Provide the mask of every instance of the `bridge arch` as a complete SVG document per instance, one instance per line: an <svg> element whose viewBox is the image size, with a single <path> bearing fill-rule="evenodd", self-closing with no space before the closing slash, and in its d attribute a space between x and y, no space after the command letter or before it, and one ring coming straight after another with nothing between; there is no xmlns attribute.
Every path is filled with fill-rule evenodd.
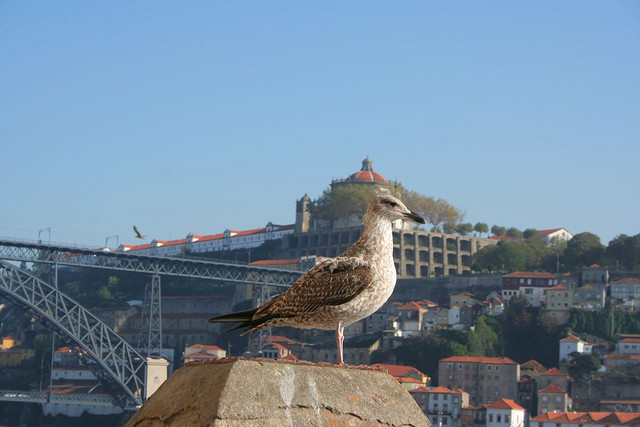
<svg viewBox="0 0 640 427"><path fill-rule="evenodd" d="M109 378L121 387L129 398L138 406L144 402L144 392L146 359L127 343L114 331L86 309L51 285L12 264L0 260L0 292L19 305L32 309L38 317L50 324L70 338L107 372Z"/></svg>

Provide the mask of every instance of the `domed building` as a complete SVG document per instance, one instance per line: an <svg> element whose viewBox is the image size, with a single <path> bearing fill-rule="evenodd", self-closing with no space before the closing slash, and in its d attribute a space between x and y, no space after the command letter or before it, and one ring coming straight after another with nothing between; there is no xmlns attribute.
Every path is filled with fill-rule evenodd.
<svg viewBox="0 0 640 427"><path fill-rule="evenodd" d="M331 183L331 189L341 186L352 184L375 185L392 188L401 186L398 181L392 182L377 172L373 171L373 161L367 156L362 162L362 168L358 171L350 175L348 178L344 179L333 180Z"/></svg>
<svg viewBox="0 0 640 427"><path fill-rule="evenodd" d="M432 232L413 228L411 223L405 229L402 221L397 221L393 227L394 243L394 258L399 278L408 278L429 277L456 274L462 274L471 270L471 255L484 246L496 244L496 241L484 238ZM314 255L332 257L339 255L360 237L364 227L360 218L353 215L347 218L340 218L332 222L322 219L313 217L311 207L313 202L306 193L296 204L296 219L294 233L283 238L283 251L280 256L284 258L297 258ZM391 181L379 173L374 171L372 160L367 156L362 162L362 168L344 179L331 180L331 191L341 186L357 184L379 186L381 191L392 191L402 185L397 181Z"/></svg>

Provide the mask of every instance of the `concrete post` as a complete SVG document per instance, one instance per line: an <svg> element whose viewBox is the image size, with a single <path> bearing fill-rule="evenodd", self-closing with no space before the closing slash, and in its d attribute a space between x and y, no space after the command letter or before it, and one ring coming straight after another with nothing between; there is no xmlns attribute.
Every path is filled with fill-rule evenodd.
<svg viewBox="0 0 640 427"><path fill-rule="evenodd" d="M148 357L147 360L145 376L145 393L144 400L146 401L164 382L168 376L168 367L169 363L165 358L155 359Z"/></svg>

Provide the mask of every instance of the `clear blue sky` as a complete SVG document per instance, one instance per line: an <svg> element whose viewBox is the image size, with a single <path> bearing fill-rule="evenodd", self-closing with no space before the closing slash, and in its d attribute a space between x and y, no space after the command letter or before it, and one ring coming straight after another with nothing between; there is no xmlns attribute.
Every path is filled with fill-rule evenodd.
<svg viewBox="0 0 640 427"><path fill-rule="evenodd" d="M640 233L640 2L634 1L494 2L473 1L173 2L2 1L0 8L0 236L36 239L40 229L51 228L51 241L101 246L108 236L118 235L120 243L140 243L133 238L133 223L151 238L165 239L264 226L268 222L293 223L296 199L307 193L314 199L335 179L357 171L368 152L376 171L418 192L446 199L467 212L467 221L525 228L565 227L574 233L592 231L606 243L618 233Z"/></svg>

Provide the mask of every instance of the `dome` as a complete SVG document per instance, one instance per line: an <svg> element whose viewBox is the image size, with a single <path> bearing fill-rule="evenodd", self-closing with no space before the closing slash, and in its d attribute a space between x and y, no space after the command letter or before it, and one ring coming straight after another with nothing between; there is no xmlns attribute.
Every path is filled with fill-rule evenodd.
<svg viewBox="0 0 640 427"><path fill-rule="evenodd" d="M365 183L373 183L388 184L389 180L377 172L373 171L373 161L368 157L363 160L361 170L357 172L350 175L348 179L350 181L360 182Z"/></svg>

